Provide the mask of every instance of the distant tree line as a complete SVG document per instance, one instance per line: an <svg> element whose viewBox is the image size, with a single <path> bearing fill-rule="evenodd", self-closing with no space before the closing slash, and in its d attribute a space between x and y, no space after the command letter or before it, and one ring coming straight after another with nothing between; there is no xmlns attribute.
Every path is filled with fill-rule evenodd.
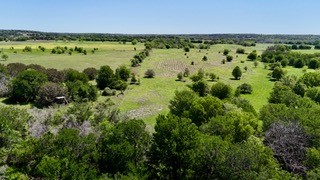
<svg viewBox="0 0 320 180"><path fill-rule="evenodd" d="M320 35L274 35L252 34L209 34L171 35L136 35L114 34L92 33L54 33L34 31L20 30L0 30L0 41L16 41L39 40L48 40L87 41L112 41L124 43L129 42L140 42L144 43L148 41L151 41L155 40L160 48L164 48L169 47L174 48L174 46L178 46L176 42L178 39L187 40L192 43L199 44L203 43L214 44L237 44L245 46L253 46L257 43L266 43L298 45L304 44L307 45L320 45ZM162 44L160 39L169 39L176 43L170 43Z"/></svg>

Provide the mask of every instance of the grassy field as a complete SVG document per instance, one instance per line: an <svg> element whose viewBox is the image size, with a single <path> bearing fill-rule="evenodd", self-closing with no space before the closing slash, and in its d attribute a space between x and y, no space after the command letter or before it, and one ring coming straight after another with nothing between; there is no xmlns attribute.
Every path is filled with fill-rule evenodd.
<svg viewBox="0 0 320 180"><path fill-rule="evenodd" d="M247 60L247 54L241 54L236 54L236 49L240 47L245 49L248 54L253 50L257 50L259 55L271 44L258 44L254 47L244 47L237 45L212 45L209 50L204 50L192 49L187 54L181 49L154 49L149 57L144 61L140 67L132 68L132 71L136 73L141 80L141 85L130 85L123 95L112 97L112 99L122 112L134 118L141 118L152 127L155 123L155 117L160 113L167 113L169 102L173 97L176 90L187 89L186 85L192 83L187 77L186 82L175 81L178 73L184 71L185 68L189 68L192 74L197 72L200 68L204 69L207 73L213 72L219 76L219 81L229 84L235 89L239 85L243 83L250 83L253 87L253 93L249 95L243 95L243 97L249 100L253 105L257 111L266 103L274 82L269 81L268 75L271 71L265 68L263 63L259 63L258 67L254 67L253 62ZM123 64L129 66L131 58L144 47L142 43L134 46L130 44L122 44L110 42L61 42L49 41L41 42L4 42L0 43L0 47L9 57L7 61L0 62L6 64L14 62L19 62L27 64L38 64L47 67L60 69L73 68L81 71L87 67L93 67L98 68L103 65L108 65L114 69ZM71 55L65 54L51 54L51 49L56 46L66 46L69 48L76 46L85 48L89 53L86 55L75 53ZM244 71L241 80L232 80L231 72L235 66L239 66ZM222 53L224 49L231 49L230 55L234 57L234 61L223 64L221 62L225 57ZM152 69L156 72L156 77L152 79L147 79L143 78L144 72L148 69ZM287 73L299 76L303 74L302 69L298 69L286 67ZM33 52L21 52L25 46L32 46ZM36 48L43 45L47 50L42 52ZM93 48L100 48L94 54L90 53ZM209 61L202 61L202 56L207 56ZM215 82L207 81L210 86ZM99 100L105 99L105 97L100 97ZM133 51L135 46L138 51ZM195 65L190 65L193 60ZM243 69L247 66L247 72ZM13 51L17 51L16 55ZM315 50L310 51L315 52Z"/></svg>

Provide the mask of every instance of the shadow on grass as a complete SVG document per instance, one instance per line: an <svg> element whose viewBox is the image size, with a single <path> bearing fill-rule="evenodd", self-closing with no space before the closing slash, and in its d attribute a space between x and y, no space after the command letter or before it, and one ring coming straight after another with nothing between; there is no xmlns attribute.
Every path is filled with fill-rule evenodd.
<svg viewBox="0 0 320 180"><path fill-rule="evenodd" d="M241 78L238 79L234 78L228 78L231 80L241 80Z"/></svg>
<svg viewBox="0 0 320 180"><path fill-rule="evenodd" d="M2 100L2 104L3 103L7 105L26 105L30 103L24 102L25 103L21 103L14 101L10 100L10 98L5 98L7 99Z"/></svg>

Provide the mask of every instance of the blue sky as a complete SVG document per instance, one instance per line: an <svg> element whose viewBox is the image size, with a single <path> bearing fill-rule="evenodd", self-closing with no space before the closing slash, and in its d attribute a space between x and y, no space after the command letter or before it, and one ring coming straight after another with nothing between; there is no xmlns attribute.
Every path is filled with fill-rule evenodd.
<svg viewBox="0 0 320 180"><path fill-rule="evenodd" d="M34 30L50 32L90 32L113 33L142 34L186 34L195 33L199 34L214 33L247 33L270 34L320 34L320 1L316 0L6 0L1 1L0 20L0 29L17 29Z"/></svg>

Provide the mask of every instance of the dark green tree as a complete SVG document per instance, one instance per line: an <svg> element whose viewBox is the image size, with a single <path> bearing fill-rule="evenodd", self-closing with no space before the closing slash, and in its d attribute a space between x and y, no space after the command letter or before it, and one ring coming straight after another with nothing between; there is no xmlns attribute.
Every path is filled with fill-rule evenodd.
<svg viewBox="0 0 320 180"><path fill-rule="evenodd" d="M232 74L236 80L240 79L242 75L242 72L239 66L237 66L233 69Z"/></svg>

